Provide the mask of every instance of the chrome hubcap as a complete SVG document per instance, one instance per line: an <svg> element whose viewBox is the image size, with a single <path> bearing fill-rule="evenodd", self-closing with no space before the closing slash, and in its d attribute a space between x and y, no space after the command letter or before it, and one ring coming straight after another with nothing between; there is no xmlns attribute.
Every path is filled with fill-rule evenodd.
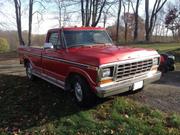
<svg viewBox="0 0 180 135"><path fill-rule="evenodd" d="M83 98L83 95L81 85L77 82L75 85L75 94L78 101L81 102Z"/></svg>

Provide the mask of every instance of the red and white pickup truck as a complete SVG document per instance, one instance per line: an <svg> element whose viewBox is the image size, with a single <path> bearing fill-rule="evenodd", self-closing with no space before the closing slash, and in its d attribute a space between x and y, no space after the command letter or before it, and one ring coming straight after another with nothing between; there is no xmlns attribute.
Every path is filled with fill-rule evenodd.
<svg viewBox="0 0 180 135"><path fill-rule="evenodd" d="M26 69L27 77L32 80L36 77L41 78L63 89L73 91L76 99L78 103L83 105L89 103L93 102L95 95L101 97L105 97L129 91L133 91L141 89L147 84L159 80L161 76L161 72L157 71L160 61L160 56L156 51L151 49L133 48L126 47L120 46L115 46L104 28L84 27L73 27L69 28L64 28L52 29L48 31L44 47L37 47L33 46L29 47L20 46L18 50L19 50L20 62L25 64Z"/></svg>

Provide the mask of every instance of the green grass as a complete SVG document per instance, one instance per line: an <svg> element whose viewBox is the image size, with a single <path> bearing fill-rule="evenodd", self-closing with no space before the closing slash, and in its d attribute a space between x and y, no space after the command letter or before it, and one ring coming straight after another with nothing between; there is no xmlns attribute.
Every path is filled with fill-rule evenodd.
<svg viewBox="0 0 180 135"><path fill-rule="evenodd" d="M152 48L158 50L160 52L175 52L173 51L178 52L180 52L180 43L168 43L164 44L160 43L159 44L157 43L155 44L143 44L137 45L139 44L131 45L132 46L146 48Z"/></svg>
<svg viewBox="0 0 180 135"><path fill-rule="evenodd" d="M180 135L180 114L176 113L166 113L159 110L153 109L147 106L142 103L136 102L134 100L119 96L112 99L103 100L92 108L86 109L79 108L74 102L72 95L62 91L46 82L41 80L37 80L36 83L32 83L23 76L7 75L0 75L0 135L15 134L15 133L22 134L28 133L38 135L38 134L49 135L57 134L60 135L101 135L103 134L108 135L113 134L118 135L122 134L123 135L164 135L169 134L176 135ZM155 44L151 45L135 45L139 47L152 48L159 49L160 51L167 52L172 51L178 54L180 46L179 44L159 45L159 46Z"/></svg>
<svg viewBox="0 0 180 135"><path fill-rule="evenodd" d="M180 43L163 43L165 44L159 43L159 44L157 43L155 44L141 44L129 45L132 47L148 48L152 48L153 49L158 50L159 53L168 53L173 54L176 58L177 66L179 70L180 68Z"/></svg>

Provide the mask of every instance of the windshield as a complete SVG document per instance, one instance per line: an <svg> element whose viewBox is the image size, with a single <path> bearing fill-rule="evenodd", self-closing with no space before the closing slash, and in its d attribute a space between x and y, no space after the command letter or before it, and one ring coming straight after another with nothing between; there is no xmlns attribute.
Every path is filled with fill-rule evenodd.
<svg viewBox="0 0 180 135"><path fill-rule="evenodd" d="M110 38L106 32L107 31L103 31L97 30L89 31L85 30L87 31L64 31L65 40L66 40L67 47L82 46L86 46L96 44L111 44L112 42Z"/></svg>

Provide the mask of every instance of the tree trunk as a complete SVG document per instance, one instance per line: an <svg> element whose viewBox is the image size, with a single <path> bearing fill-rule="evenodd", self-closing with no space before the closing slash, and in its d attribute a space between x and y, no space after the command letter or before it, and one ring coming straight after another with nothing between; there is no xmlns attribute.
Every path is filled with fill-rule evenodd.
<svg viewBox="0 0 180 135"><path fill-rule="evenodd" d="M62 8L61 1L60 0L57 1L58 3L57 2L58 6L59 19L59 28L63 27L62 26L62 11L61 13Z"/></svg>
<svg viewBox="0 0 180 135"><path fill-rule="evenodd" d="M101 0L103 1L97 0L81 0L81 11L82 25L86 26L90 26L90 24L93 28L94 27L98 24L102 14L104 6L105 6L106 2L106 0Z"/></svg>
<svg viewBox="0 0 180 135"><path fill-rule="evenodd" d="M138 12L139 8L139 4L140 0L137 0L136 6L135 17L135 23L134 36L134 40L135 42L138 38L138 25L139 21L138 23L139 19L138 20L139 15Z"/></svg>
<svg viewBox="0 0 180 135"><path fill-rule="evenodd" d="M81 0L81 13L82 25L83 27L85 24L85 20L84 17L85 19L84 14L84 0Z"/></svg>
<svg viewBox="0 0 180 135"><path fill-rule="evenodd" d="M18 2L17 0L14 0L15 9L16 17L17 28L18 34L19 44L24 46L25 44L24 40L23 39L22 34L21 19L21 1Z"/></svg>
<svg viewBox="0 0 180 135"><path fill-rule="evenodd" d="M128 36L127 38L128 31L128 20L129 14L130 4L130 0L128 0L128 8L127 15L125 15L125 39L126 43L127 41ZM124 13L126 13L125 11ZM124 5L124 7L125 7L125 6Z"/></svg>
<svg viewBox="0 0 180 135"><path fill-rule="evenodd" d="M32 45L31 44L31 40L32 26L32 20L33 12L32 14L33 10L33 0L29 0L29 26L28 39L28 46Z"/></svg>
<svg viewBox="0 0 180 135"><path fill-rule="evenodd" d="M98 7L97 8L98 4L98 2L97 4L98 0L93 0L93 9L92 13L93 11L92 16L92 24L94 24L96 20Z"/></svg>
<svg viewBox="0 0 180 135"><path fill-rule="evenodd" d="M117 19L116 32L116 42L118 42L119 36L119 25L120 21L121 7L121 0L119 0L119 4L118 11Z"/></svg>
<svg viewBox="0 0 180 135"><path fill-rule="evenodd" d="M89 26L88 21L89 17L88 19L89 15L89 3L90 5L89 0L86 0L86 4L85 17L85 26Z"/></svg>
<svg viewBox="0 0 180 135"><path fill-rule="evenodd" d="M92 23L91 27L92 25L92 27L96 27L101 17L103 9L106 3L106 0L104 0L103 3L100 8L98 16L94 23ZM97 1L97 5L98 7L98 3Z"/></svg>
<svg viewBox="0 0 180 135"><path fill-rule="evenodd" d="M102 13L104 14L103 23L103 27L105 28L106 27L107 17L107 13L106 12Z"/></svg>
<svg viewBox="0 0 180 135"><path fill-rule="evenodd" d="M149 0L145 0L145 12L146 16L145 23L145 29L146 33L145 40L148 41L149 41Z"/></svg>
<svg viewBox="0 0 180 135"><path fill-rule="evenodd" d="M145 0L145 7L146 19L145 23L146 35L146 41L150 41L150 39L152 35L154 26L156 22L157 13L159 12L167 1L168 0L161 1L163 0L156 0L153 6L153 8L150 18L149 15L149 0Z"/></svg>

